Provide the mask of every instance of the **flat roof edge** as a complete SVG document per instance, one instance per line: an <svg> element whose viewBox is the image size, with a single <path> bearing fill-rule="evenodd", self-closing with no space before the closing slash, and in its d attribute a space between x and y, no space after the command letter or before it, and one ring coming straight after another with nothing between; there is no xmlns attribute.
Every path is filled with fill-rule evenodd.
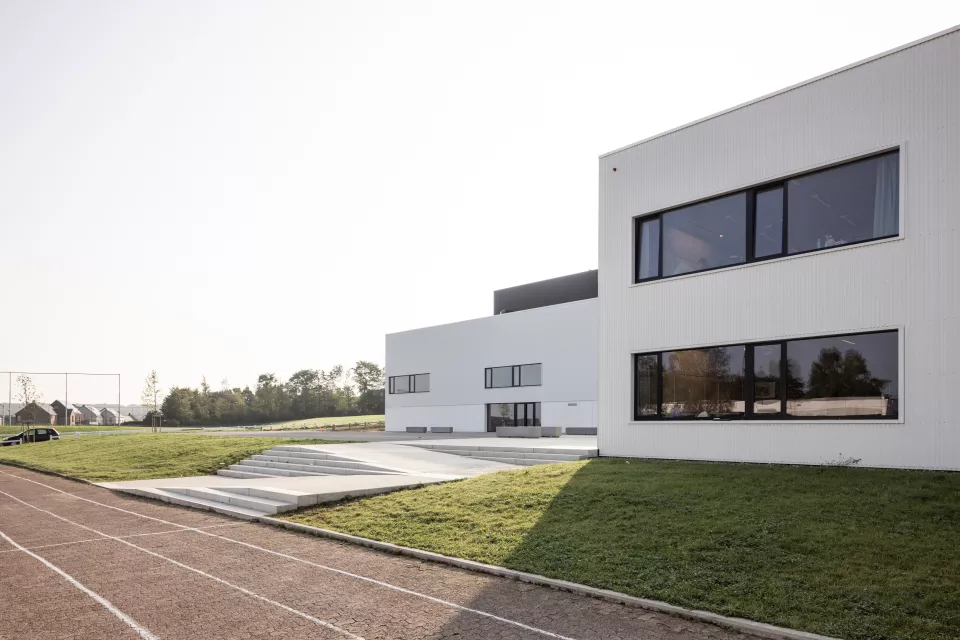
<svg viewBox="0 0 960 640"><path fill-rule="evenodd" d="M597 303L599 299L597 296L592 298L588 298L527 309L500 314L482 316L438 324L404 330L385 333L385 338L390 336L456 325L466 323L513 316L524 313L556 309L559 307L567 307L571 305L579 305L589 303Z"/></svg>
<svg viewBox="0 0 960 640"><path fill-rule="evenodd" d="M813 83L906 50L951 34L960 30L960 23L941 31L836 69L767 94L660 133L651 136L600 155L599 160L629 149L666 136L763 101Z"/></svg>

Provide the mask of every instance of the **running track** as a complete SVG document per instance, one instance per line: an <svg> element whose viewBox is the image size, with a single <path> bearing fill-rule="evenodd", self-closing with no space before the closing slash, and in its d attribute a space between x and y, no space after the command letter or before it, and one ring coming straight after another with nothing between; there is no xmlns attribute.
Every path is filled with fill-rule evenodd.
<svg viewBox="0 0 960 640"><path fill-rule="evenodd" d="M750 638L711 626L491 576L487 576L203 512L115 494L109 490L0 465L0 639L216 639L433 639L688 640Z"/></svg>

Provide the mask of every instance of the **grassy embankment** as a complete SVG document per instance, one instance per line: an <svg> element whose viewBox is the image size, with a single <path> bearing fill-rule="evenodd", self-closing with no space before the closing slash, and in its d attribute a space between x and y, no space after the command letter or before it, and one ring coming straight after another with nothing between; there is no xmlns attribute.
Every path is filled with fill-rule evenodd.
<svg viewBox="0 0 960 640"><path fill-rule="evenodd" d="M535 467L324 506L289 515L290 520L706 610L854 640L942 640L960 638L960 474L828 467L798 467L653 461L596 460Z"/></svg>
<svg viewBox="0 0 960 640"><path fill-rule="evenodd" d="M43 471L51 471L95 482L175 477L210 474L266 449L282 445L325 444L329 442L313 439L210 437L183 434L133 434L129 435L87 436L0 448L0 462Z"/></svg>

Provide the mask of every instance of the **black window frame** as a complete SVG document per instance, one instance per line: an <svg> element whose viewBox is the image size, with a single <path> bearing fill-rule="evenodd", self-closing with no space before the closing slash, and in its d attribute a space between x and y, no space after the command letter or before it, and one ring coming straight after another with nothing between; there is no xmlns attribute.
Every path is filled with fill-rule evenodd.
<svg viewBox="0 0 960 640"><path fill-rule="evenodd" d="M521 387L527 387L542 386L543 372L543 366L542 362L536 362L532 363L527 363L511 365L503 365L490 367L486 367L484 371L484 381L485 389L499 389ZM522 384L521 373L522 367L540 365L540 382L536 384ZM511 384L508 386L492 386L493 369L506 369L511 368Z"/></svg>
<svg viewBox="0 0 960 640"><path fill-rule="evenodd" d="M721 269L729 269L771 260L804 255L834 249L838 249L900 237L902 226L902 213L898 204L898 228L896 233L859 240L829 247L816 248L790 253L788 249L789 192L788 185L791 180L806 177L855 163L896 154L900 163L902 163L900 146L836 163L809 171L794 174L746 188L712 196L660 211L638 215L633 218L633 239L634 249L632 283L638 284L698 274ZM664 229L663 216L684 209L735 195L746 193L745 231L746 239L746 258L743 262L706 268L674 275L663 275L663 264L664 252L663 241ZM782 239L780 252L756 258L756 198L759 193L766 192L778 188L782 189ZM643 223L659 218L658 261L658 275L640 279L642 229ZM902 193L902 170L898 173Z"/></svg>
<svg viewBox="0 0 960 640"><path fill-rule="evenodd" d="M388 379L388 395L404 395L416 393L428 393L430 389L420 391L415 389L415 377L425 375L430 377L430 373L418 373L414 374L409 374L394 376L390 376ZM408 378L408 391L397 393L395 390L395 380L398 378ZM428 386L430 383L428 379Z"/></svg>
<svg viewBox="0 0 960 640"><path fill-rule="evenodd" d="M814 421L888 421L899 422L903 416L902 400L899 396L899 382L903 374L901 357L899 329L881 329L866 331L832 333L809 336L798 336L776 340L764 340L711 345L700 347L688 347L631 353L632 383L633 387L631 416L633 422L643 422L658 421L663 422L708 421L712 422L775 421L809 422ZM897 415L888 417L866 416L792 416L788 414L788 358L787 343L812 339L840 338L887 333L897 334L897 357L898 387L894 396L897 401ZM732 347L745 347L744 362L744 417L700 418L686 416L674 417L663 414L663 354L679 351ZM780 412L776 414L755 414L755 385L754 353L757 346L779 345L781 350L779 368L780 382ZM644 356L657 356L657 400L656 415L638 415L640 389L637 377L637 359Z"/></svg>

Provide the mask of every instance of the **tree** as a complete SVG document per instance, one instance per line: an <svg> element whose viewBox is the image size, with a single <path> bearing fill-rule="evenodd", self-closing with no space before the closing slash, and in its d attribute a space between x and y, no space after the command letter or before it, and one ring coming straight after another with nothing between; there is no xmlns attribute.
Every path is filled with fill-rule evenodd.
<svg viewBox="0 0 960 640"><path fill-rule="evenodd" d="M361 396L368 391L372 390L383 389L384 385L384 370L379 366L371 361L357 361L350 373L353 381L356 385L358 392Z"/></svg>
<svg viewBox="0 0 960 640"><path fill-rule="evenodd" d="M17 392L16 399L20 404L27 405L33 402L38 402L41 398L41 394L38 393L30 376L21 373L16 380Z"/></svg>
<svg viewBox="0 0 960 640"><path fill-rule="evenodd" d="M356 406L358 414L363 415L382 415L385 411L385 399L384 390L382 387L378 389L370 389L361 393L356 400Z"/></svg>
<svg viewBox="0 0 960 640"><path fill-rule="evenodd" d="M161 388L156 370L153 369L145 380L144 386L141 397L141 403L145 406L151 407L154 414L158 411L161 404L160 399L163 393Z"/></svg>
<svg viewBox="0 0 960 640"><path fill-rule="evenodd" d="M193 396L197 393L194 389L173 387L169 392L163 401L162 408L163 415L169 422L175 420L182 425L189 425L194 423L195 419L193 411Z"/></svg>

